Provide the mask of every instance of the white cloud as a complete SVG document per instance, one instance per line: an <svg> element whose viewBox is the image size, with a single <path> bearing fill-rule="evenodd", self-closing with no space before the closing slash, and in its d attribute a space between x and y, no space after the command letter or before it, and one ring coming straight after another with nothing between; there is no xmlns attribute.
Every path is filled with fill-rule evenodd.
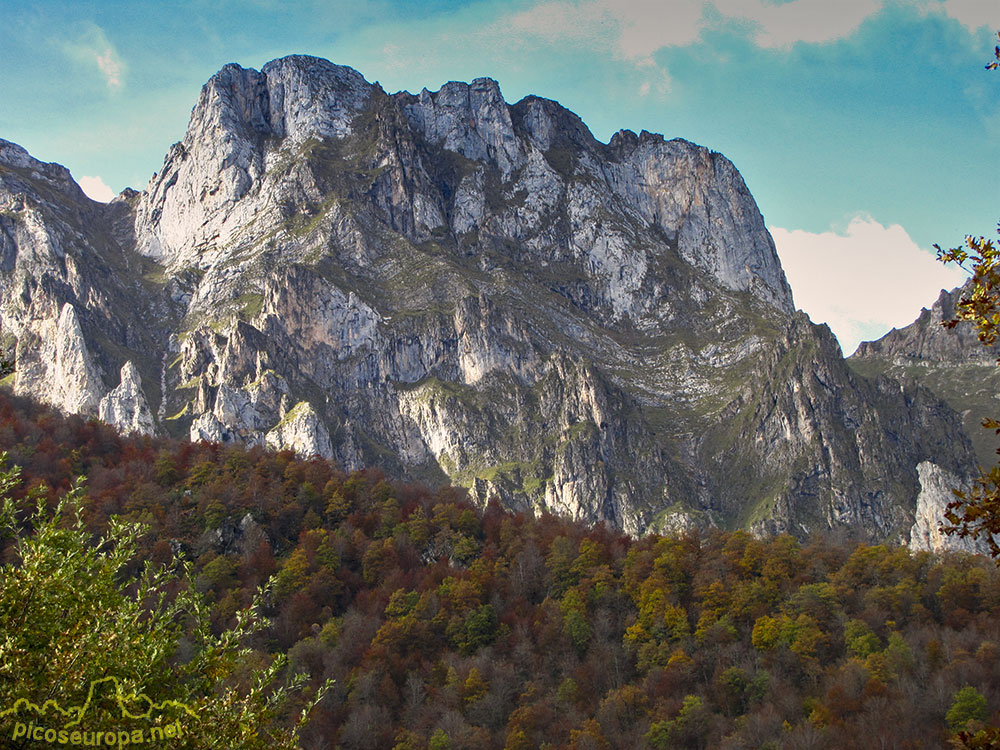
<svg viewBox="0 0 1000 750"><path fill-rule="evenodd" d="M651 91L655 91L660 94L664 95L670 92L672 85L672 80L667 70L651 61L649 63L639 66L644 76L643 82L640 86L639 92L641 96L647 96Z"/></svg>
<svg viewBox="0 0 1000 750"><path fill-rule="evenodd" d="M995 31L1000 29L1000 2L996 0L897 0L913 6L924 15L941 14L957 21L966 27L970 33L977 34L983 30Z"/></svg>
<svg viewBox="0 0 1000 750"><path fill-rule="evenodd" d="M107 185L104 182L100 176L83 176L79 178L78 183L85 194L93 200L106 203L112 200L115 196L114 191Z"/></svg>
<svg viewBox="0 0 1000 750"><path fill-rule="evenodd" d="M799 0L776 4L772 0L593 0L544 0L528 8L502 16L492 26L493 36L504 39L509 44L544 42L577 46L634 64L642 76L638 85L639 96L644 97L655 91L662 95L672 90L669 71L655 61L655 53L663 48L688 46L699 41L706 30L739 24L743 26L755 43L762 48L788 47L797 42L822 43L849 36L869 17L881 10L884 0ZM949 0L953 2L976 2L972 0Z"/></svg>
<svg viewBox="0 0 1000 750"><path fill-rule="evenodd" d="M610 13L619 15L621 22L618 40L618 53L625 58L639 62L651 60L654 52L661 48L671 46L686 46L697 41L705 25L704 10L706 4L698 0L680 0L666 4L660 0L598 0Z"/></svg>
<svg viewBox="0 0 1000 750"><path fill-rule="evenodd" d="M755 29L754 40L758 46L767 48L787 47L797 42L816 43L825 43L850 36L868 18L881 10L884 0L796 0L778 5L762 0L714 0L714 4L720 13L729 18L748 22Z"/></svg>
<svg viewBox="0 0 1000 750"><path fill-rule="evenodd" d="M514 14L499 24L526 36L539 38L552 42L566 42L585 45L605 50L617 58L631 61L643 67L654 66L653 54L663 47L688 45L696 41L701 33L704 4L703 0L676 0L668 4L658 0L585 0L575 3L558 0L550 0Z"/></svg>
<svg viewBox="0 0 1000 750"><path fill-rule="evenodd" d="M587 0L577 3L560 0L548 0L498 21L497 29L508 35L512 32L523 39L540 39L550 42L567 43L597 50L614 58L634 63L643 75L638 88L639 96L645 97L654 91L666 95L671 90L671 79L667 70L655 62L654 53L663 46L682 46L695 42L701 31L703 0L674 0L668 4L660 0Z"/></svg>
<svg viewBox="0 0 1000 750"><path fill-rule="evenodd" d="M576 4L560 0L549 0L512 15L504 24L524 34L549 40L590 43L610 47L618 57L646 64L650 63L654 52L665 46L683 46L695 42L700 34L704 2L700 0L676 0L668 4L658 0L585 0Z"/></svg>
<svg viewBox="0 0 1000 750"><path fill-rule="evenodd" d="M503 21L505 25L521 34L553 40L561 40L593 42L600 38L600 27L614 24L614 19L608 15L598 2L588 2L578 5L560 0L556 0L538 4L526 10L516 12Z"/></svg>
<svg viewBox="0 0 1000 750"><path fill-rule="evenodd" d="M686 46L698 41L705 30L736 22L747 27L757 45L763 47L787 47L797 42L822 43L849 36L868 18L881 10L885 0L798 0L777 4L769 0L590 0L574 3L563 0L548 0L508 17L501 25L522 34L546 39L609 46L617 57L645 65L652 63L654 52L666 47ZM976 4L982 0L946 0L952 4Z"/></svg>
<svg viewBox="0 0 1000 750"><path fill-rule="evenodd" d="M976 32L985 26L992 31L1000 28L1000 3L996 0L944 0L940 7L946 15L960 22L972 32Z"/></svg>
<svg viewBox="0 0 1000 750"><path fill-rule="evenodd" d="M816 234L803 231L771 227L771 232L797 305L815 321L827 323L839 340L845 355L852 354L860 341L878 338L892 328L905 326L914 321L923 307L929 307L943 288L951 289L964 282L966 275L959 269L945 266L936 260L932 252L920 248L900 225L884 226L870 217L856 216L850 222L845 233L827 232Z"/></svg>
<svg viewBox="0 0 1000 750"><path fill-rule="evenodd" d="M125 65L102 28L91 22L83 25L81 30L76 39L65 43L64 47L67 53L74 59L83 63L95 65L98 71L102 74L109 89L114 91L122 89L125 70Z"/></svg>

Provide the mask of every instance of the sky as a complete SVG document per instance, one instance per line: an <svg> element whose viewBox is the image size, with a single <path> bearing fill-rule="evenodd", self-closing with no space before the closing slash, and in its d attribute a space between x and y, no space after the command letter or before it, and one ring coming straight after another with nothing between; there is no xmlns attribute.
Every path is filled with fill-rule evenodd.
<svg viewBox="0 0 1000 750"><path fill-rule="evenodd" d="M285 54L311 54L353 67L388 91L436 89L448 81L496 78L508 103L533 93L559 102L581 116L597 138L605 142L622 127L680 137L721 152L736 164L763 213L800 309L832 328L847 355L858 345L912 321L941 291L961 283L966 274L936 262L932 245L960 245L966 234L995 236L1000 210L996 169L1000 162L1000 71L986 72L1000 25L1000 0L387 0L181 0L173 3L111 0L0 0L0 137L22 145L37 158L66 165L91 197L106 200L126 187L143 188L171 145L182 138L201 85L229 61L255 68Z"/></svg>

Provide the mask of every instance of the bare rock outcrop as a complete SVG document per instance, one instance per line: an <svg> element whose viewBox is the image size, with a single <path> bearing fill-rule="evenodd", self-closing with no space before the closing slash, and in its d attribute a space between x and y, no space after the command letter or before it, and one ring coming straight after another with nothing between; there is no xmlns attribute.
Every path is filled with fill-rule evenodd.
<svg viewBox="0 0 1000 750"><path fill-rule="evenodd" d="M917 467L921 488L918 496L914 523L910 531L909 546L914 551L925 550L935 552L950 550L986 554L988 550L985 541L945 534L942 527L946 524L944 512L948 504L954 500L955 496L952 490L968 490L967 484L961 477L941 469L935 462L923 461Z"/></svg>
<svg viewBox="0 0 1000 750"><path fill-rule="evenodd" d="M122 368L120 384L101 399L98 409L98 415L100 419L118 428L121 432L151 435L155 433L154 421L141 386L141 378L133 362L128 360Z"/></svg>

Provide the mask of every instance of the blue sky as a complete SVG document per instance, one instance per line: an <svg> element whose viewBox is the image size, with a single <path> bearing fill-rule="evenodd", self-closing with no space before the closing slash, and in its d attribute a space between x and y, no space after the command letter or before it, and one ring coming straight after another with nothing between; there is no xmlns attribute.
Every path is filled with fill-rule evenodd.
<svg viewBox="0 0 1000 750"><path fill-rule="evenodd" d="M456 0L246 1L116 2L0 0L0 137L21 144L40 160L64 163L95 197L103 186L143 188L171 143L181 138L201 84L228 61L259 69L266 61L292 52L317 55L354 68L389 91L435 89L448 81L493 76L510 103L532 93L557 100L578 114L604 142L619 128L644 129L693 141L725 153L739 168L773 232L798 306L833 328L847 354L860 341L910 321L945 288L961 281L961 271L944 269L932 258L931 244L954 245L967 233L994 236L1000 214L996 169L1000 159L1000 74L985 71L1000 24L1000 0L532 0L461 2Z"/></svg>

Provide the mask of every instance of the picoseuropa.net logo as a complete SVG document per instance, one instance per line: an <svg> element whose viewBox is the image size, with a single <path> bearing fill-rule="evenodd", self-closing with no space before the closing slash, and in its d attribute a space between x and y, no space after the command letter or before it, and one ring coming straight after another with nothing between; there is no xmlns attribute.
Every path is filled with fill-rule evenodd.
<svg viewBox="0 0 1000 750"><path fill-rule="evenodd" d="M61 745L93 747L119 747L138 745L184 737L184 727L179 718L164 724L162 711L169 710L195 717L195 712L182 702L170 700L156 703L143 693L124 694L117 677L107 677L91 682L84 705L63 708L54 700L45 701L41 706L23 698L16 700L13 706L0 712L0 719L15 719L8 735L16 744L30 741ZM105 727L101 729L85 729L82 725L83 719L94 704L98 688L107 683L113 684L115 689L114 698L123 722L148 722L148 726L130 727ZM130 710L130 706L146 706L144 711ZM162 713L154 717L154 711Z"/></svg>

